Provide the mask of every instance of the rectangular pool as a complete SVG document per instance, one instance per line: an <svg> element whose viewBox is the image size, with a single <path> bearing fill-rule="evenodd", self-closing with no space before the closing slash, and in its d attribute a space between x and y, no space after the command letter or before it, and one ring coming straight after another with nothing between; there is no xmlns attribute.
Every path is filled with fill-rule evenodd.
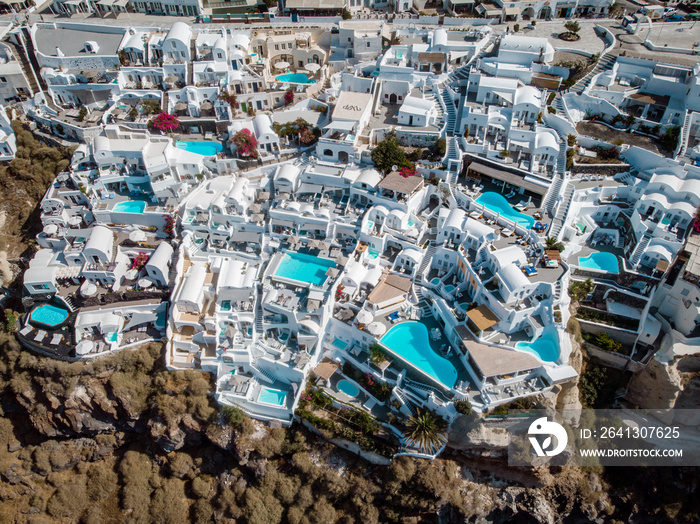
<svg viewBox="0 0 700 524"><path fill-rule="evenodd" d="M175 143L176 148L204 156L214 156L223 151L223 147L221 143L217 142L197 142L179 141Z"/></svg>
<svg viewBox="0 0 700 524"><path fill-rule="evenodd" d="M142 200L133 200L131 201L126 201L117 203L114 207L112 211L116 212L131 213L143 213L146 207L146 202Z"/></svg>
<svg viewBox="0 0 700 524"><path fill-rule="evenodd" d="M335 338L331 344L338 348L344 350L348 347L348 343L338 338Z"/></svg>
<svg viewBox="0 0 700 524"><path fill-rule="evenodd" d="M277 406L283 406L286 404L287 392L270 388L262 388L258 398L258 402L272 405Z"/></svg>
<svg viewBox="0 0 700 524"><path fill-rule="evenodd" d="M285 253L276 271L275 276L291 280L302 282L320 287L324 284L327 278L326 272L330 268L334 268L336 265L335 261L314 256L295 252Z"/></svg>

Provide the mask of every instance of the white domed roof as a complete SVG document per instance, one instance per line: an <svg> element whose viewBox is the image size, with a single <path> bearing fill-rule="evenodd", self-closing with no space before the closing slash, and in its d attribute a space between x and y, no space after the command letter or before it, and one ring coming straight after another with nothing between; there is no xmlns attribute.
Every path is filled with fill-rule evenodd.
<svg viewBox="0 0 700 524"><path fill-rule="evenodd" d="M448 40L447 31L443 29L436 29L433 34L433 39L432 46L446 45Z"/></svg>

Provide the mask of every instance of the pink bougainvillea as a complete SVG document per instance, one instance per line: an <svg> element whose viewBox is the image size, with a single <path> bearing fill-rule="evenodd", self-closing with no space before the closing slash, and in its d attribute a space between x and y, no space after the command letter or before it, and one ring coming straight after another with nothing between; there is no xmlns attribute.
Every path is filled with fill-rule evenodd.
<svg viewBox="0 0 700 524"><path fill-rule="evenodd" d="M171 132L180 129L180 124L179 120L176 115L173 115L163 112L157 115L151 122L152 128L160 131L167 132Z"/></svg>
<svg viewBox="0 0 700 524"><path fill-rule="evenodd" d="M149 259L149 255L143 252L139 252L137 256L133 259L131 269L141 270L145 266Z"/></svg>
<svg viewBox="0 0 700 524"><path fill-rule="evenodd" d="M306 127L301 130L299 134L299 139L302 144L306 145L310 145L315 142L317 138L312 128Z"/></svg>
<svg viewBox="0 0 700 524"><path fill-rule="evenodd" d="M399 168L398 172L402 177L406 178L417 175L416 169L416 166L412 164L409 165L404 167Z"/></svg>
<svg viewBox="0 0 700 524"><path fill-rule="evenodd" d="M175 233L175 218L171 215L165 214L167 215L163 215L164 221L165 219L165 224L163 229L164 233L171 237L173 237Z"/></svg>
<svg viewBox="0 0 700 524"><path fill-rule="evenodd" d="M258 158L258 141L249 129L242 129L232 136L231 141L236 147L239 156L246 158Z"/></svg>
<svg viewBox="0 0 700 524"><path fill-rule="evenodd" d="M294 100L294 92L292 89L288 89L285 93L284 98L285 105L287 105L291 104Z"/></svg>

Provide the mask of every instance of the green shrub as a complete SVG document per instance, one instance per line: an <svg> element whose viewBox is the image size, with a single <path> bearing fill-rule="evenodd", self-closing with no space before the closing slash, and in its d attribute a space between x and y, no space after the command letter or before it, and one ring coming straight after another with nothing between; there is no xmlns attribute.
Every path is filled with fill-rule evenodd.
<svg viewBox="0 0 700 524"><path fill-rule="evenodd" d="M551 106L549 106L547 107L548 113L553 114L557 114L557 110L553 107Z"/></svg>
<svg viewBox="0 0 700 524"><path fill-rule="evenodd" d="M472 405L468 399L464 399L462 400L458 400L454 402L454 406L458 413L466 415L470 415L472 412Z"/></svg>
<svg viewBox="0 0 700 524"><path fill-rule="evenodd" d="M596 335L595 340L595 344L601 348L607 351L615 352L619 352L622 348L622 343L613 339L605 332L601 332Z"/></svg>

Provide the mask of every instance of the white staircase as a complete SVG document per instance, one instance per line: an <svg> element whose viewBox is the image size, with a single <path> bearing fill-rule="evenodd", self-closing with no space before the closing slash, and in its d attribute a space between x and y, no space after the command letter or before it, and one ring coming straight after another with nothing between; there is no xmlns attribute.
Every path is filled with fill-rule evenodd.
<svg viewBox="0 0 700 524"><path fill-rule="evenodd" d="M649 233L645 233L642 238L638 243L630 259L631 266L634 268L637 268L639 264L641 258L652 237Z"/></svg>
<svg viewBox="0 0 700 524"><path fill-rule="evenodd" d="M543 201L542 206L543 211L547 212L551 212L558 196L560 192L563 182L563 177L555 176L553 180Z"/></svg>
<svg viewBox="0 0 700 524"><path fill-rule="evenodd" d="M264 381L269 383L270 385L274 385L278 380L268 371L262 368L258 364L258 359L254 359L251 363L251 368L256 371L260 379Z"/></svg>
<svg viewBox="0 0 700 524"><path fill-rule="evenodd" d="M443 100L447 116L445 128L444 128L446 137L451 136L454 131L454 128L456 120L456 115L455 106L453 101L448 92L448 88L443 88L441 94L442 100Z"/></svg>
<svg viewBox="0 0 700 524"><path fill-rule="evenodd" d="M617 57L616 55L606 54L600 58L594 68L586 75L577 82L569 91L580 94L586 90L592 78L597 75L613 67Z"/></svg>
<svg viewBox="0 0 700 524"><path fill-rule="evenodd" d="M548 236L550 237L557 238L564 224L573 196L574 188L572 184L567 182L564 192L563 198L558 208L549 230Z"/></svg>
<svg viewBox="0 0 700 524"><path fill-rule="evenodd" d="M564 176L566 172L566 163L567 143L564 139L560 139L559 144L560 149L556 168L558 174Z"/></svg>
<svg viewBox="0 0 700 524"><path fill-rule="evenodd" d="M692 111L686 111L683 125L680 133L679 142L678 146L675 152L675 157L682 157L686 156L686 152L687 146L689 139L690 130L692 119Z"/></svg>
<svg viewBox="0 0 700 524"><path fill-rule="evenodd" d="M417 272L416 282L421 283L423 279L423 274L425 270L429 266L433 256L436 250L436 246L431 242L427 249L420 266Z"/></svg>

